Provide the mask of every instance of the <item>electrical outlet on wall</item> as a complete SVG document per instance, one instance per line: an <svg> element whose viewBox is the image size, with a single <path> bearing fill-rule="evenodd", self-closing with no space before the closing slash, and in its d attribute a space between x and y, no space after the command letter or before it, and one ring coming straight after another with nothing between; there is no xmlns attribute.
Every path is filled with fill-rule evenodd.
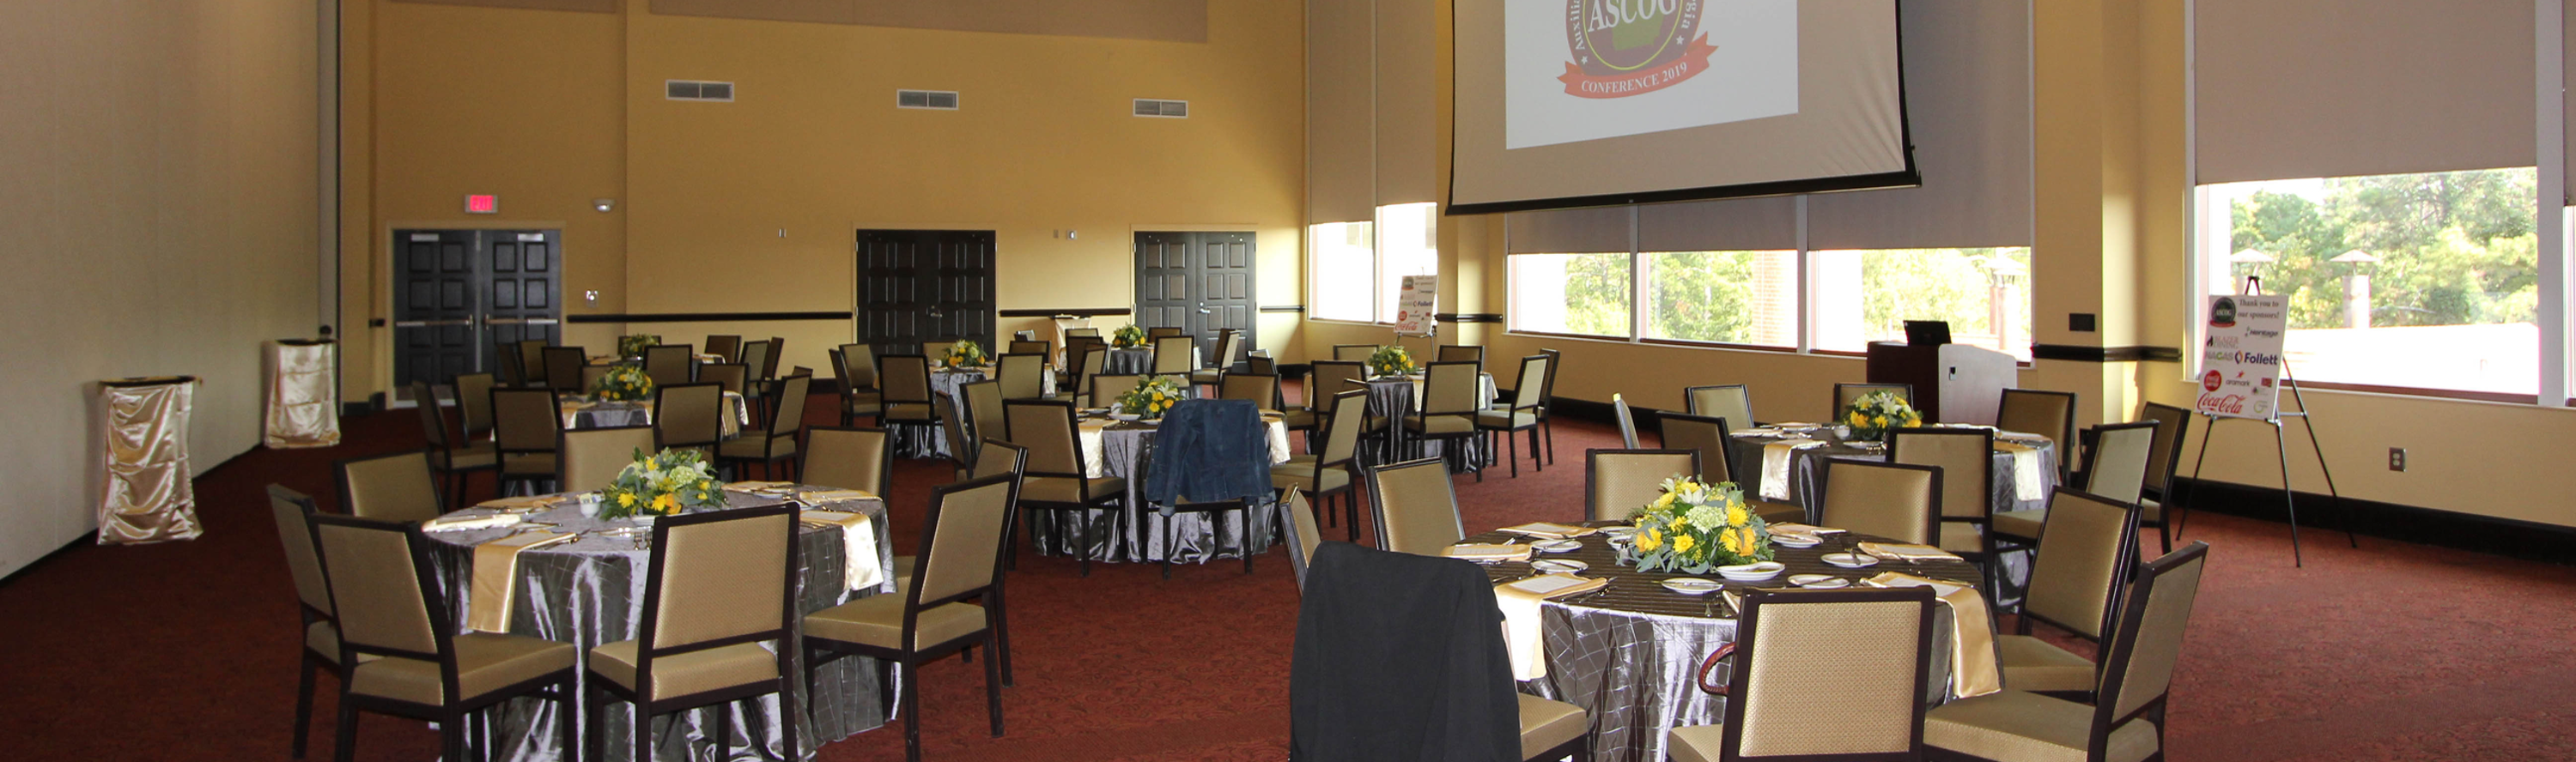
<svg viewBox="0 0 2576 762"><path fill-rule="evenodd" d="M2396 472L2405 472L2407 468L2407 449L2393 446L2389 451L2389 470Z"/></svg>

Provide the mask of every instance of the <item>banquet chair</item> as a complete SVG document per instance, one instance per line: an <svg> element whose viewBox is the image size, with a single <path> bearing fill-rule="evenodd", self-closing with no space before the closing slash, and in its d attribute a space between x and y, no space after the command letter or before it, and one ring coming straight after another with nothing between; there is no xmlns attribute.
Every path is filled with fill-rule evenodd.
<svg viewBox="0 0 2576 762"><path fill-rule="evenodd" d="M2208 545L2197 541L2144 567L2124 593L2121 612L2104 648L2092 706L2014 689L1950 702L1928 712L1923 733L1926 744L1939 750L2002 762L2037 762L2041 760L2151 760L2163 758L2163 741L2169 690L2203 575Z"/></svg>
<svg viewBox="0 0 2576 762"><path fill-rule="evenodd" d="M1251 373L1221 372L1216 383L1218 390L1217 399L1235 399L1253 401L1255 405L1266 413L1277 412L1279 397L1279 379L1274 375L1263 375Z"/></svg>
<svg viewBox="0 0 2576 762"><path fill-rule="evenodd" d="M1535 470L1543 470L1544 464L1539 445L1539 412L1544 405L1541 395L1550 360L1542 354L1522 358L1512 398L1504 407L1480 409L1474 418L1477 429L1488 437L1487 451L1489 456L1496 450L1490 446L1492 439L1499 438L1507 445L1505 459L1509 462L1512 476L1517 478L1518 436L1527 431L1530 441ZM1478 351L1480 366L1482 347L1470 347Z"/></svg>
<svg viewBox="0 0 2576 762"><path fill-rule="evenodd" d="M2078 406L2078 397L2076 393L2026 389L2003 389L1997 410L1996 426L2003 431L2035 433L2048 437L2054 445L2057 456L2059 481L2064 481L2070 465L2075 459L2075 418Z"/></svg>
<svg viewBox="0 0 2576 762"><path fill-rule="evenodd" d="M765 339L744 343L741 355L741 363L745 368L742 394L747 402L754 405L753 416L755 420L766 420L767 416L765 393L768 388L768 369L774 369L773 357L774 345Z"/></svg>
<svg viewBox="0 0 2576 762"><path fill-rule="evenodd" d="M1548 465L1554 465L1552 417L1553 406L1553 385L1558 373L1565 361L1562 350L1542 347L1538 352L1548 357L1547 375L1540 396L1541 405L1538 418L1545 443Z"/></svg>
<svg viewBox="0 0 2576 762"><path fill-rule="evenodd" d="M1351 362L1364 362L1379 349L1379 345L1371 344L1337 344L1333 346L1332 359L1336 361Z"/></svg>
<svg viewBox="0 0 2576 762"><path fill-rule="evenodd" d="M1052 342L1044 340L1023 340L1013 339L1008 345L1008 354L1035 354L1045 358L1051 357L1053 350Z"/></svg>
<svg viewBox="0 0 2576 762"><path fill-rule="evenodd" d="M1404 421L1403 435L1408 444L1425 441L1444 441L1444 459L1457 459L1475 471L1480 482L1484 463L1469 460L1465 444L1479 435L1477 416L1483 404L1476 398L1479 388L1480 372L1475 364L1462 362L1435 363L1426 366L1421 398L1413 416Z"/></svg>
<svg viewBox="0 0 2576 762"><path fill-rule="evenodd" d="M772 337L768 340L765 356L761 364L752 368L758 374L753 385L754 390L766 395L774 393L784 378L777 372L784 353L784 338Z"/></svg>
<svg viewBox="0 0 2576 762"><path fill-rule="evenodd" d="M748 375L746 366L739 363L711 363L700 366L698 370L698 378L701 382L716 383L721 385L723 391L746 397L745 405L749 403L747 391Z"/></svg>
<svg viewBox="0 0 2576 762"><path fill-rule="evenodd" d="M882 394L878 387L875 357L871 344L852 343L842 345L828 352L836 370L836 376L840 385L841 421L844 426L850 425L858 418L880 418L883 410Z"/></svg>
<svg viewBox="0 0 2576 762"><path fill-rule="evenodd" d="M1816 524L1913 544L1937 545L1940 534L1939 496L1943 493L1943 469L1933 466L1838 459L1825 460Z"/></svg>
<svg viewBox="0 0 2576 762"><path fill-rule="evenodd" d="M276 526L299 603L301 653L292 753L293 758L302 759L307 750L316 674L326 670L337 680L346 683L346 673L341 667L337 625L309 519L317 513L311 498L273 483L267 489Z"/></svg>
<svg viewBox="0 0 2576 762"><path fill-rule="evenodd" d="M1099 338L1101 335L1101 329L1094 327L1078 327L1066 329L1066 335L1069 337L1082 337Z"/></svg>
<svg viewBox="0 0 2576 762"><path fill-rule="evenodd" d="M469 444L476 444L479 437L489 438L493 425L493 418L490 406L489 391L496 386L496 378L490 373L457 374L451 381L451 387L460 416L460 425L463 441ZM487 439L483 449L489 450Z"/></svg>
<svg viewBox="0 0 2576 762"><path fill-rule="evenodd" d="M919 676L922 663L978 646L986 646L985 679L991 735L1003 735L997 631L988 609L963 602L978 597L995 606L1002 583L1000 557L1014 491L1010 476L995 476L935 487L925 516L916 577L899 594L870 596L805 616L802 645L809 682L822 664L847 655L877 658L883 687L901 692L885 702L905 722L906 759L920 760Z"/></svg>
<svg viewBox="0 0 2576 762"><path fill-rule="evenodd" d="M743 344L741 335L710 335L706 337L704 346L707 354L719 357L726 363L739 363Z"/></svg>
<svg viewBox="0 0 2576 762"><path fill-rule="evenodd" d="M798 449L798 437L811 380L810 374L798 374L782 380L772 415L761 431L745 431L736 439L720 443L717 449L718 463L735 465L738 479L741 464L760 463L766 478L777 479L776 469L783 464L793 469Z"/></svg>
<svg viewBox="0 0 2576 762"><path fill-rule="evenodd" d="M1691 414L1725 419L1731 431L1758 426L1750 410L1748 386L1741 384L1688 387L1684 391L1687 411Z"/></svg>
<svg viewBox="0 0 2576 762"><path fill-rule="evenodd" d="M530 365L521 359L521 354L515 342L503 342L496 344L494 354L498 363L498 385L507 388L517 388L532 385L528 379Z"/></svg>
<svg viewBox="0 0 2576 762"><path fill-rule="evenodd" d="M978 454L973 447L975 439L967 430L967 416L958 411L958 399L943 395L934 402L938 409L941 422L940 430L948 450L947 458L952 466L952 481L964 481L973 468Z"/></svg>
<svg viewBox="0 0 2576 762"><path fill-rule="evenodd" d="M2137 422L2122 424L2108 424L2091 428L2094 446L2083 455L2086 463L2082 470L2083 492L2119 503L2136 504L2140 498L2153 448L2156 422ZM1997 512L1993 518L1993 526L1999 542L2027 545L2038 541L2048 510L2044 507L2039 509Z"/></svg>
<svg viewBox="0 0 2576 762"><path fill-rule="evenodd" d="M986 380L963 384L959 388L964 413L967 417L967 442L973 442L988 438L1007 439L1007 428L1004 407L1009 398L1002 391L1003 387L998 380Z"/></svg>
<svg viewBox="0 0 2576 762"><path fill-rule="evenodd" d="M1622 395L1614 392L1612 405L1614 421L1619 429L1624 449L1639 449L1641 445L1635 426L1634 414Z"/></svg>
<svg viewBox="0 0 2576 762"><path fill-rule="evenodd" d="M1998 637L1999 666L2006 685L2016 690L2081 694L2095 688L2095 663L2030 635L2035 620L2096 643L2112 628L2117 595L2134 563L2137 511L2133 505L2061 487L2052 494L2046 530L2031 564L2030 576L2014 635Z"/></svg>
<svg viewBox="0 0 2576 762"><path fill-rule="evenodd" d="M615 366L611 365L583 365L579 371L579 378L574 389L566 390L576 394L587 394L591 390L597 387L597 381L608 373Z"/></svg>
<svg viewBox="0 0 2576 762"><path fill-rule="evenodd" d="M1983 568L1987 583L1978 587L1992 600L1995 546L1992 523L1995 476L1992 449L1994 433L1983 429L1919 428L1894 428L1889 432L1889 462L1942 468L1940 505L1941 521L1937 546Z"/></svg>
<svg viewBox="0 0 2576 762"><path fill-rule="evenodd" d="M647 425L570 429L559 432L557 490L564 492L585 492L601 490L609 486L638 453L649 455L655 452L655 427Z"/></svg>
<svg viewBox="0 0 2576 762"><path fill-rule="evenodd" d="M1162 579L1170 579L1173 560L1181 550L1177 521L1182 514L1198 514L1206 516L1212 541L1222 525L1222 513L1238 513L1238 545L1245 575L1253 574L1254 560L1267 547L1255 548L1253 534L1254 501L1270 492L1257 487L1270 472L1266 442L1266 424L1256 420L1256 430L1231 429L1236 434L1255 436L1263 443L1256 459L1220 457L1228 451L1213 437L1196 438L1186 449L1174 438L1161 438L1144 452L1135 472L1145 481L1138 484L1139 501L1133 514L1140 551L1158 519L1165 540L1160 561ZM1221 473L1255 494L1193 493L1188 479L1172 480L1166 485L1168 495L1156 490L1151 479L1159 462L1166 458L1199 464L1190 470L1202 473ZM1198 428L1205 422L1234 414L1218 412L1228 407L1211 400L1194 400L1175 405L1165 416L1166 431L1185 427ZM1215 546L1211 544L1207 564L1215 561ZM1219 432L1219 427L1207 426L1202 431Z"/></svg>
<svg viewBox="0 0 2576 762"><path fill-rule="evenodd" d="M1723 418L1667 412L1657 414L1662 448L1693 450L1699 453L1699 476L1704 485L1726 482L1747 483L1735 475L1729 455L1729 430L1727 421ZM1809 513L1804 506L1793 503L1773 502L1759 499L1748 489L1744 500L1748 507L1767 521L1805 521Z"/></svg>
<svg viewBox="0 0 2576 762"><path fill-rule="evenodd" d="M1055 511L1075 529L1079 574L1087 578L1090 558L1088 510L1125 501L1126 479L1119 477L1086 477L1090 470L1082 448L1074 406L1063 401L1013 401L1004 403L1008 441L1029 451L1017 503L1038 510ZM1123 535L1126 510L1111 513L1112 536Z"/></svg>
<svg viewBox="0 0 2576 762"><path fill-rule="evenodd" d="M1042 399L1050 395L1043 383L1042 371L1045 361L1044 355L1036 354L1005 354L997 358L995 381L1003 398L1007 400Z"/></svg>
<svg viewBox="0 0 2576 762"><path fill-rule="evenodd" d="M1176 337L1185 336L1187 332L1185 328L1174 326L1161 326L1147 328L1147 338L1150 340L1168 337Z"/></svg>
<svg viewBox="0 0 2576 762"><path fill-rule="evenodd" d="M424 381L413 381L411 386L425 439L428 446L430 467L445 481L452 481L453 487L444 492L450 500L462 502L470 472L498 469L498 455L491 442L471 442L461 445L451 436L445 422L445 416L429 384ZM489 406L488 386L485 391L486 396L482 405ZM489 427L489 410L485 409L486 427ZM464 398L459 396L459 407L464 408Z"/></svg>
<svg viewBox="0 0 2576 762"><path fill-rule="evenodd" d="M1314 499L1326 501L1326 515L1330 515L1332 498L1340 496L1351 542L1358 541L1358 511L1353 487L1358 466L1357 445L1366 421L1367 396L1365 391L1351 390L1332 395L1325 411L1320 448L1271 467L1273 487L1296 490Z"/></svg>
<svg viewBox="0 0 2576 762"><path fill-rule="evenodd" d="M977 443L976 468L965 476L970 479L1007 475L1013 479L1015 492L1010 512L1012 527L1005 530L1005 568L1015 569L1018 554L1016 539L1021 524L1017 490L1025 476L1028 449L1000 439L987 439ZM1007 616L1003 615L998 623L1005 685L1011 685ZM902 578L908 582L911 567L907 562Z"/></svg>
<svg viewBox="0 0 2576 762"><path fill-rule="evenodd" d="M1368 469L1377 546L1381 549L1418 555L1437 556L1464 537L1453 484L1441 459L1427 458Z"/></svg>
<svg viewBox="0 0 2576 762"><path fill-rule="evenodd" d="M1901 383L1836 383L1834 387L1835 401L1834 406L1825 420L1837 422L1842 419L1844 410L1857 400L1871 393L1882 391L1892 392L1900 400L1912 405L1913 391L1911 384Z"/></svg>
<svg viewBox="0 0 2576 762"><path fill-rule="evenodd" d="M532 494L539 493L536 484L555 477L557 435L563 428L562 412L556 393L550 389L496 389L491 392L495 423L495 445L499 460L500 491L505 495L511 482L528 483Z"/></svg>
<svg viewBox="0 0 2576 762"><path fill-rule="evenodd" d="M348 665L338 704L336 751L339 760L353 759L360 710L437 723L442 744L442 759L466 759L469 717L511 698L534 695L558 701L559 719L574 715L578 648L570 643L482 631L453 634L452 623L460 620L444 594L419 525L386 523L354 516L317 514L310 517L339 630L339 664ZM574 722L560 722L562 752L569 755L575 747Z"/></svg>
<svg viewBox="0 0 2576 762"><path fill-rule="evenodd" d="M688 383L694 381L695 348L686 344L661 344L646 348L642 359L645 372L657 386Z"/></svg>
<svg viewBox="0 0 2576 762"><path fill-rule="evenodd" d="M934 427L938 425L938 412L933 403L934 394L928 366L928 357L916 354L887 354L878 356L878 378L881 383L883 412L880 418L880 427L899 432L901 426Z"/></svg>
<svg viewBox="0 0 2576 762"><path fill-rule="evenodd" d="M1652 502L1663 493L1660 486L1668 478L1687 478L1697 475L1701 469L1701 455L1697 450L1677 449L1652 450L1636 449L1617 450L1589 449L1586 456L1585 495L1586 519L1596 521L1624 521L1638 508Z"/></svg>
<svg viewBox="0 0 2576 762"><path fill-rule="evenodd" d="M1099 375L1092 377L1088 406L1095 408L1105 408L1115 405L1118 397L1132 390L1150 376L1142 375Z"/></svg>
<svg viewBox="0 0 2576 762"><path fill-rule="evenodd" d="M1183 335L1156 336L1152 339L1153 355L1151 373L1155 375L1177 375L1185 377L1194 370L1196 339Z"/></svg>
<svg viewBox="0 0 2576 762"><path fill-rule="evenodd" d="M1675 762L1711 762L1743 760L1921 760L1924 751L1925 697L1932 689L1934 598L1929 587L1904 587L1878 590L1754 591L1743 598L1735 641L1722 645L1698 667L1699 689L1725 697L1722 724L1676 727L1667 734L1666 752ZM1708 676L1720 662L1731 662L1725 684L1711 683Z"/></svg>
<svg viewBox="0 0 2576 762"><path fill-rule="evenodd" d="M1308 400L1330 400L1339 392L1356 390L1365 391L1370 388L1366 382L1366 371L1361 361L1321 360L1312 363L1308 383L1303 391ZM1384 410L1373 404L1368 411L1360 432L1361 440L1369 442L1381 458L1392 460L1391 427Z"/></svg>
<svg viewBox="0 0 2576 762"><path fill-rule="evenodd" d="M1285 518L1282 523L1289 535L1287 544L1293 573L1301 591L1304 587L1307 569L1316 548L1321 542L1320 532L1313 509L1301 488L1291 486L1286 490L1279 503Z"/></svg>
<svg viewBox="0 0 2576 762"><path fill-rule="evenodd" d="M1068 348L1068 368L1071 372L1062 379L1061 388L1080 399L1088 396L1090 388L1089 381L1104 371L1109 352L1107 345L1094 341L1073 343Z"/></svg>
<svg viewBox="0 0 2576 762"><path fill-rule="evenodd" d="M2138 419L2156 422L2157 426L2151 448L2145 483L2138 503L2141 509L2140 527L2152 526L2158 530L2162 552L2171 552L2173 543L2163 502L2170 500L2170 488L2191 421L2191 412L2178 407L2149 402L2142 406Z"/></svg>
<svg viewBox="0 0 2576 762"><path fill-rule="evenodd" d="M799 718L789 695L796 687L794 639L797 620L798 510L792 503L663 517L655 521L636 638L602 644L587 651L586 758L601 761L606 704L617 700L633 705L631 731L636 762L655 760L654 717L712 706L715 759L733 759L731 723L735 702L777 693L783 726L778 732L786 759L799 759Z"/></svg>
<svg viewBox="0 0 2576 762"><path fill-rule="evenodd" d="M516 355L521 365L521 385L529 387L542 387L546 385L548 373L544 350L548 347L548 341L540 339L529 339L516 342Z"/></svg>
<svg viewBox="0 0 2576 762"><path fill-rule="evenodd" d="M1198 384L1220 384L1225 373L1231 372L1243 359L1243 334L1235 329L1218 329L1217 352L1209 367L1191 371L1191 382ZM1266 407L1271 403L1261 402Z"/></svg>
<svg viewBox="0 0 2576 762"><path fill-rule="evenodd" d="M799 458L799 482L805 484L863 491L883 499L891 494L892 450L888 433L879 428L818 426L807 430L807 439Z"/></svg>
<svg viewBox="0 0 2576 762"><path fill-rule="evenodd" d="M1284 379L1280 376L1277 362L1264 352L1257 351L1248 355L1243 362L1244 374L1259 376L1268 376L1272 378L1272 400L1263 406L1267 410L1278 412L1284 416L1293 411L1286 403L1284 392Z"/></svg>
<svg viewBox="0 0 2576 762"><path fill-rule="evenodd" d="M549 346L542 349L541 356L545 372L545 380L549 387L558 391L577 394L586 393L588 387L582 371L589 366L585 348L572 346Z"/></svg>
<svg viewBox="0 0 2576 762"><path fill-rule="evenodd" d="M707 462L713 463L715 450L722 442L723 390L720 384L702 382L656 386L653 421L654 439L652 446L657 449L696 449Z"/></svg>
<svg viewBox="0 0 2576 762"><path fill-rule="evenodd" d="M445 501L439 489L432 465L434 450L412 450L386 455L336 461L335 466L341 511L349 515L387 522L418 522L438 518L444 511Z"/></svg>
<svg viewBox="0 0 2576 762"><path fill-rule="evenodd" d="M1485 347L1480 345L1439 345L1434 352L1435 362L1471 362L1477 364L1480 369L1485 358Z"/></svg>

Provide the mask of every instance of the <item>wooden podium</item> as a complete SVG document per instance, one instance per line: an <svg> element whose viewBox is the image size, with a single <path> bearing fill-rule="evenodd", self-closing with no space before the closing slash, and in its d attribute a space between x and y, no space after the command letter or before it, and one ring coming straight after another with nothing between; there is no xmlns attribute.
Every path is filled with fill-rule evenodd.
<svg viewBox="0 0 2576 762"><path fill-rule="evenodd" d="M1929 346L1876 341L1868 346L1866 376L1869 383L1906 383L1914 389L1913 405L1924 414L1926 422L1982 424L1993 425L2002 390L2017 387L2017 361L2010 355L1970 345L1948 344Z"/></svg>

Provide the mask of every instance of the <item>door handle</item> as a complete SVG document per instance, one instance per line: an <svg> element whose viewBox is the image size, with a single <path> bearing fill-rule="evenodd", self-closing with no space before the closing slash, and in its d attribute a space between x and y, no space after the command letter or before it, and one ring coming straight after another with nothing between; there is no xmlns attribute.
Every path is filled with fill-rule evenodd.
<svg viewBox="0 0 2576 762"><path fill-rule="evenodd" d="M485 317L484 322L488 325L512 325L521 324L529 322L527 319L521 318L499 317Z"/></svg>
<svg viewBox="0 0 2576 762"><path fill-rule="evenodd" d="M443 326L470 325L474 322L470 319L448 319L444 320L419 320L397 321L392 322L393 327L404 328Z"/></svg>

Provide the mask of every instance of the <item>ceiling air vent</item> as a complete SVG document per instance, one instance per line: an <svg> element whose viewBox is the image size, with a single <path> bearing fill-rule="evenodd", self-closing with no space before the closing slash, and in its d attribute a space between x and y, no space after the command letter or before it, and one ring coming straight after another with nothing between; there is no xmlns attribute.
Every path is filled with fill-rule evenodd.
<svg viewBox="0 0 2576 762"><path fill-rule="evenodd" d="M1142 117L1188 118L1188 102L1179 100L1134 99L1133 104L1133 115Z"/></svg>
<svg viewBox="0 0 2576 762"><path fill-rule="evenodd" d="M666 98L673 100L683 100L729 102L734 100L733 93L733 83L725 82L679 80L666 80Z"/></svg>
<svg viewBox="0 0 2576 762"><path fill-rule="evenodd" d="M958 92L952 91L898 90L898 108L953 110L958 109Z"/></svg>

